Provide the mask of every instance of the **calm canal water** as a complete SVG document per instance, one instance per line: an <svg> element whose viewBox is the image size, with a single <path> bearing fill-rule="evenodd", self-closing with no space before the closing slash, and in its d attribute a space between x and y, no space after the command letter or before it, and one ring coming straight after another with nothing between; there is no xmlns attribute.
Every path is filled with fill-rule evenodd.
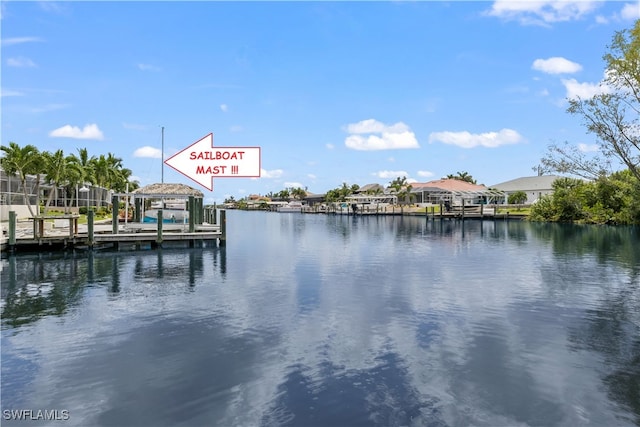
<svg viewBox="0 0 640 427"><path fill-rule="evenodd" d="M104 252L12 257L2 260L2 425L127 426L591 426L640 425L640 231L630 228L564 226L518 222L428 221L423 218L330 216L229 211L229 241L226 248L184 249L111 253ZM68 421L6 421L6 410L68 410Z"/></svg>

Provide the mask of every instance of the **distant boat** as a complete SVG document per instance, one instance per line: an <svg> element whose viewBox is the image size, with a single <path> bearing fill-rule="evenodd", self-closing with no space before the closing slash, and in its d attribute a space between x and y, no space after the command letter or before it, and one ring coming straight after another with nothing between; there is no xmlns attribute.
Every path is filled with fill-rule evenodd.
<svg viewBox="0 0 640 427"><path fill-rule="evenodd" d="M300 201L291 201L285 205L279 206L277 209L278 212L298 212L298 213L302 212L302 210L304 206Z"/></svg>

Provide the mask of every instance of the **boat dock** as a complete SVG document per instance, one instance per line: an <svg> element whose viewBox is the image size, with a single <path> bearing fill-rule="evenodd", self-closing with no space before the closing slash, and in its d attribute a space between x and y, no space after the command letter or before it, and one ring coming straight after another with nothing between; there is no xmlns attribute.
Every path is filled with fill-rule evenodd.
<svg viewBox="0 0 640 427"><path fill-rule="evenodd" d="M417 211L415 207L385 206L380 206L369 204L356 204L356 209L349 205L343 204L339 206L333 206L329 209L320 210L316 207L304 206L299 212L305 214L316 214L321 213L333 215L362 216L412 216L425 217L428 219L452 219L456 220L477 219L504 220L525 218L527 215L516 210L499 212L496 206L473 205L463 205L452 206L447 209L443 204L424 207Z"/></svg>
<svg viewBox="0 0 640 427"><path fill-rule="evenodd" d="M157 223L122 223L116 218L98 223L94 220L94 213L91 209L87 216L87 224L78 224L79 215L67 215L50 218L44 217L36 217L18 224L15 213L10 211L7 235L3 231L0 246L1 251L9 253L52 250L112 248L116 250L124 249L155 248L178 244L194 247L211 242L224 246L226 242L226 210L205 210L204 219L209 221L198 224L193 221L181 224L163 222L161 211Z"/></svg>

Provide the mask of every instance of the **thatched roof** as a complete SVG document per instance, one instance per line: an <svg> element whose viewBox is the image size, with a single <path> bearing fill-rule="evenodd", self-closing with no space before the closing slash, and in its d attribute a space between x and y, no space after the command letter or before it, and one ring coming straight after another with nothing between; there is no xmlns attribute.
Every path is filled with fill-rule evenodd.
<svg viewBox="0 0 640 427"><path fill-rule="evenodd" d="M155 183L137 189L133 191L133 194L143 196L193 196L202 198L204 194L200 191L184 184Z"/></svg>

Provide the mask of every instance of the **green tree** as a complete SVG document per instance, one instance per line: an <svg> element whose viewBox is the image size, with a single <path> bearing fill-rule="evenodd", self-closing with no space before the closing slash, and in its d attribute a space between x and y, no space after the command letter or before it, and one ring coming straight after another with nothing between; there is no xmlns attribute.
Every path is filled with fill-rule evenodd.
<svg viewBox="0 0 640 427"><path fill-rule="evenodd" d="M523 204L527 200L527 196L525 192L523 191L517 191L509 195L508 199L508 203L511 204Z"/></svg>
<svg viewBox="0 0 640 427"><path fill-rule="evenodd" d="M303 199L307 196L307 190L302 188L298 187L296 188L291 188L289 191L290 195L294 198L298 200L302 200Z"/></svg>
<svg viewBox="0 0 640 427"><path fill-rule="evenodd" d="M477 182L468 172L464 171L463 172L459 172L458 171L456 175L450 174L445 177L449 179L454 179L471 183L472 184L476 184Z"/></svg>
<svg viewBox="0 0 640 427"><path fill-rule="evenodd" d="M62 149L58 149L55 153L43 152L42 154L45 178L45 181L52 186L45 205L45 215L53 200L58 198L58 188L67 182L67 160Z"/></svg>
<svg viewBox="0 0 640 427"><path fill-rule="evenodd" d="M412 186L408 183L407 178L403 176L404 177L398 177L389 183L389 186L396 195L401 208L401 212L403 212L403 204L407 203L407 198L409 202L416 196L411 192Z"/></svg>
<svg viewBox="0 0 640 427"><path fill-rule="evenodd" d="M329 190L325 195L325 200L329 203L338 202L342 202L346 201L346 198L354 193L359 189L359 185L355 184L349 185L345 182L343 182L342 186L334 189Z"/></svg>
<svg viewBox="0 0 640 427"><path fill-rule="evenodd" d="M8 175L18 175L23 193L24 202L27 206L31 215L34 216L34 212L29 199L26 181L27 175L37 175L39 180L39 175L41 171L40 167L42 162L42 158L38 149L34 146L29 144L23 147L14 142L10 142L8 146L4 145L0 146L0 150L4 151L4 156L0 158L0 165ZM36 194L39 194L39 182L36 182ZM39 211L39 198L37 195L36 200L36 206Z"/></svg>
<svg viewBox="0 0 640 427"><path fill-rule="evenodd" d="M602 92L588 99L578 97L569 101L568 113L581 117L588 133L595 135L599 148L599 156L590 159L566 142L564 147L551 145L542 162L547 169L575 174L583 177L596 178L607 173L609 164L613 161L621 162L637 180L640 180L640 28L640 20L636 20L633 28L616 32L608 51L603 57L606 69Z"/></svg>
<svg viewBox="0 0 640 427"><path fill-rule="evenodd" d="M291 195L288 189L284 189L277 193L277 197L280 199L284 200L289 201L291 197Z"/></svg>
<svg viewBox="0 0 640 427"><path fill-rule="evenodd" d="M640 192L640 182L634 177L630 171L626 170L607 176L602 176L594 181L587 182L570 178L557 179L553 184L554 194L541 197L532 207L530 219L536 221L580 222L598 224L640 224L640 200L638 196Z"/></svg>

